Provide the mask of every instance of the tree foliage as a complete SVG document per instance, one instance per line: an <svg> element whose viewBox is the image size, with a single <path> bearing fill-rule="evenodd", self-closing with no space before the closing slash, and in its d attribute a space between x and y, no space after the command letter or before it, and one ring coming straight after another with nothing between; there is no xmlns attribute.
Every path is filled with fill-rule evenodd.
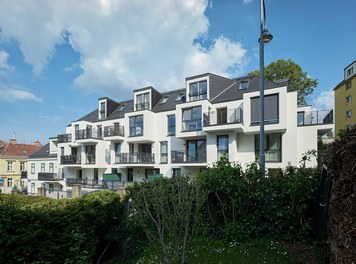
<svg viewBox="0 0 356 264"><path fill-rule="evenodd" d="M307 72L304 72L301 66L290 59L286 60L284 59L280 59L275 62L273 62L264 68L265 78L266 78L272 81L275 81L283 79L289 79L289 84L292 89L298 91L298 105L306 105L305 97L313 92L316 87L317 87L318 83L317 79L309 78ZM258 69L255 71L248 74L250 75L259 76L260 73Z"/></svg>

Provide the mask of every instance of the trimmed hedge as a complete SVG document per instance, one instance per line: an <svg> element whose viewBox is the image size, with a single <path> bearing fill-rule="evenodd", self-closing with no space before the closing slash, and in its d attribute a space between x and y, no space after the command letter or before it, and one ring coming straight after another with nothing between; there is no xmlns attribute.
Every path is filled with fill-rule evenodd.
<svg viewBox="0 0 356 264"><path fill-rule="evenodd" d="M80 198L55 200L47 198L17 195L0 195L0 260L6 260L6 263L89 263L93 262L97 252L99 244L107 235L111 226L116 225L120 222L123 216L123 207L118 194L109 191L90 194Z"/></svg>

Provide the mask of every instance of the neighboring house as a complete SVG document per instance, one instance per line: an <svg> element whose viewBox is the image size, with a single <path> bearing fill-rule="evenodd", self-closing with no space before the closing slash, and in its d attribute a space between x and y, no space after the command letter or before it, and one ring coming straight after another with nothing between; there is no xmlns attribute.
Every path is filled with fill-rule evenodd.
<svg viewBox="0 0 356 264"><path fill-rule="evenodd" d="M56 191L62 191L64 183L63 178L61 174L58 169L57 148L56 144L54 144L51 138L50 141L46 144L39 150L28 157L28 194L37 194L38 187L45 187L49 194L50 193Z"/></svg>
<svg viewBox="0 0 356 264"><path fill-rule="evenodd" d="M235 79L231 79L208 73L200 75L186 78L186 88L162 93L150 87L133 90L133 100L118 102L106 97L98 99L98 108L67 126L65 134L60 135L53 141L58 146L58 167L62 171L67 183L98 182L111 173L119 175L124 182L140 181L158 175L169 177L182 174L195 175L224 155L228 156L230 161L240 162L243 167L259 158L259 77L249 76ZM289 163L298 166L303 154L308 150L317 149L317 137L333 129L333 110L319 111L311 111L310 107L297 108L297 91L291 91L286 80L279 82L265 81L265 148L267 168L285 167ZM312 160L307 166L316 166L316 159Z"/></svg>
<svg viewBox="0 0 356 264"><path fill-rule="evenodd" d="M351 126L356 124L356 61L354 61L344 69L344 80L339 83L334 89L335 101L335 129L336 134L342 129L350 128Z"/></svg>
<svg viewBox="0 0 356 264"><path fill-rule="evenodd" d="M0 178L3 186L0 187L4 193L8 193L12 190L18 189L18 190L27 188L27 157L33 153L41 148L41 144L38 141L33 144L22 144L18 143L14 138L9 142L0 142Z"/></svg>

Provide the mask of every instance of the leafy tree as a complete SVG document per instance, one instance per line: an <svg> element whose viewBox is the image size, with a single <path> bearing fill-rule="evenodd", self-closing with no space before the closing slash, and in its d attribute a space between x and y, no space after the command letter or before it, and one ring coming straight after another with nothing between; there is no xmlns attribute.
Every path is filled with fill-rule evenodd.
<svg viewBox="0 0 356 264"><path fill-rule="evenodd" d="M317 79L313 79L308 76L307 72L304 72L300 65L296 63L290 59L286 60L284 59L280 59L275 62L273 62L264 68L265 78L266 78L272 81L275 81L288 78L289 82L291 88L298 91L298 105L306 105L305 97L313 92L316 87L318 83ZM248 74L255 76L259 76L259 69Z"/></svg>

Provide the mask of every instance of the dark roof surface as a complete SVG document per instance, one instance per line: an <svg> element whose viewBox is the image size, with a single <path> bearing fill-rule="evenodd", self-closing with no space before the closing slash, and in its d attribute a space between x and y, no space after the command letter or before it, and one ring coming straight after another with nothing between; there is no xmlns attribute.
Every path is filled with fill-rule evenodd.
<svg viewBox="0 0 356 264"><path fill-rule="evenodd" d="M185 94L186 89L178 89L180 90L169 91L171 92L162 93L162 97L163 96L159 102L156 105L152 111L155 112L161 112L165 111L174 110L177 104L183 103L182 101L178 101L176 100L179 95L179 94L183 93ZM166 102L164 104L163 101L165 97L168 97Z"/></svg>
<svg viewBox="0 0 356 264"><path fill-rule="evenodd" d="M55 157L58 155L56 154L49 154L49 143L46 144L40 149L29 156L30 160L32 158L44 158Z"/></svg>
<svg viewBox="0 0 356 264"><path fill-rule="evenodd" d="M88 114L77 120L75 121L83 121L94 122L98 120L98 109L96 109L94 110Z"/></svg>

